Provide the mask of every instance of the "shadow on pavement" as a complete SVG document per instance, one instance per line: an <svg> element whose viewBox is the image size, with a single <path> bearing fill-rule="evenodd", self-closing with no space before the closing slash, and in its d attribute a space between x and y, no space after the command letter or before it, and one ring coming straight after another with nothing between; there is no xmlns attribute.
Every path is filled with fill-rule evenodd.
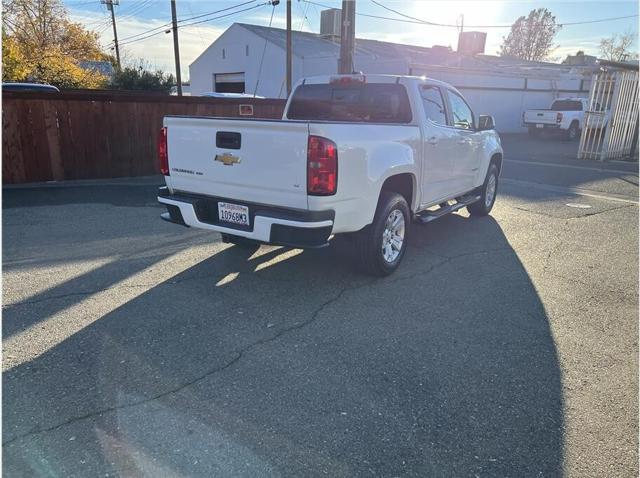
<svg viewBox="0 0 640 478"><path fill-rule="evenodd" d="M6 476L232 476L557 476L562 473L563 447L562 391L558 359L543 306L525 269L493 218L471 219L455 215L430 225L415 227L404 265L393 277L377 280L354 273L347 254L338 247L304 252L262 248L257 254L231 246L123 305L30 362L3 373L3 470Z"/></svg>

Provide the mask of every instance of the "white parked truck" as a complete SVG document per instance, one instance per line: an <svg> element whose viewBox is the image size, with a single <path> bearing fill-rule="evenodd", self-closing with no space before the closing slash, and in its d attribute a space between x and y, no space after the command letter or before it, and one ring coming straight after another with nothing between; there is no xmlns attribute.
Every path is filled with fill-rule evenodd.
<svg viewBox="0 0 640 478"><path fill-rule="evenodd" d="M428 222L464 207L473 215L487 215L494 205L503 155L499 137L490 116L476 116L461 94L449 84L421 77L358 74L311 77L298 82L286 105L282 120L272 120L171 116L165 116L159 142L160 169L165 176L166 186L160 189L157 199L169 209L161 217L171 222L221 233L224 241L237 244L262 243L308 248L326 246L332 235L345 234L355 242L359 262L368 272L379 275L389 274L397 268L406 250L409 228L411 221Z"/></svg>
<svg viewBox="0 0 640 478"><path fill-rule="evenodd" d="M585 113L589 108L589 100L586 98L561 98L554 100L549 109L538 109L528 110L523 113L523 125L528 128L530 136L536 136L543 131L553 131L563 134L567 139L571 140L578 139L581 130L585 127ZM591 128L602 128L606 126L608 118L607 114L596 104L594 109L591 113L591 118L588 126Z"/></svg>

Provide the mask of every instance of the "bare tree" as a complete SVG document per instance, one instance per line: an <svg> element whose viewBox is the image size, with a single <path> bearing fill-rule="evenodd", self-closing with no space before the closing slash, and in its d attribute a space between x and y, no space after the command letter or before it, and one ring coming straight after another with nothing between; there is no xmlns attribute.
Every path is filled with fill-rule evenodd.
<svg viewBox="0 0 640 478"><path fill-rule="evenodd" d="M624 61L633 58L637 58L637 53L631 53L630 48L635 39L635 34L631 32L629 32L622 34L613 34L611 37L600 39L600 52L603 58L612 61Z"/></svg>
<svg viewBox="0 0 640 478"><path fill-rule="evenodd" d="M500 55L515 57L530 61L539 61L548 59L553 50L556 48L553 42L556 34L561 29L561 25L556 22L556 18L550 11L545 8L539 8L531 11L527 17L523 16L519 17L513 25L507 37L503 37L503 42L500 49Z"/></svg>

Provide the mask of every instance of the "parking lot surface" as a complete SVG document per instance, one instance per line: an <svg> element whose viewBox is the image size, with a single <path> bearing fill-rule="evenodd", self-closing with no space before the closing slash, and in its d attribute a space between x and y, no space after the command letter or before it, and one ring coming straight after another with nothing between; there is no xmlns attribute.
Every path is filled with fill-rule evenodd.
<svg viewBox="0 0 640 478"><path fill-rule="evenodd" d="M396 274L377 280L354 271L347 249L337 244L322 250L304 251L270 247L249 250L221 243L219 235L161 222L154 194L161 177L3 190L3 470L6 476L250 476L404 476L633 477L638 471L638 165L573 161L561 154L536 156L548 143L533 144L523 137L506 137L506 156L498 200L491 217L471 219L465 212L412 228L406 259ZM556 149L576 147L558 142Z"/></svg>

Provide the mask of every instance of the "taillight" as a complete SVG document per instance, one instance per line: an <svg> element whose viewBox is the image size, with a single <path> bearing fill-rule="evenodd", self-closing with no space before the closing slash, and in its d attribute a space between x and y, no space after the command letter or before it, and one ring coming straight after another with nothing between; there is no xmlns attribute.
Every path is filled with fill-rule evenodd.
<svg viewBox="0 0 640 478"><path fill-rule="evenodd" d="M558 112L556 116L556 121L557 123L561 123L563 118L563 114L559 112Z"/></svg>
<svg viewBox="0 0 640 478"><path fill-rule="evenodd" d="M167 133L167 128L163 127L160 131L158 138L158 156L160 172L166 176L170 175L168 161Z"/></svg>
<svg viewBox="0 0 640 478"><path fill-rule="evenodd" d="M366 77L361 73L357 74L349 75L343 75L330 77L329 83L332 85L349 86L355 85L356 86L362 85L366 83Z"/></svg>
<svg viewBox="0 0 640 478"><path fill-rule="evenodd" d="M326 138L315 136L309 136L308 143L307 174L307 192L309 195L322 196L332 195L336 193L337 183L337 151L336 144L332 141Z"/></svg>

